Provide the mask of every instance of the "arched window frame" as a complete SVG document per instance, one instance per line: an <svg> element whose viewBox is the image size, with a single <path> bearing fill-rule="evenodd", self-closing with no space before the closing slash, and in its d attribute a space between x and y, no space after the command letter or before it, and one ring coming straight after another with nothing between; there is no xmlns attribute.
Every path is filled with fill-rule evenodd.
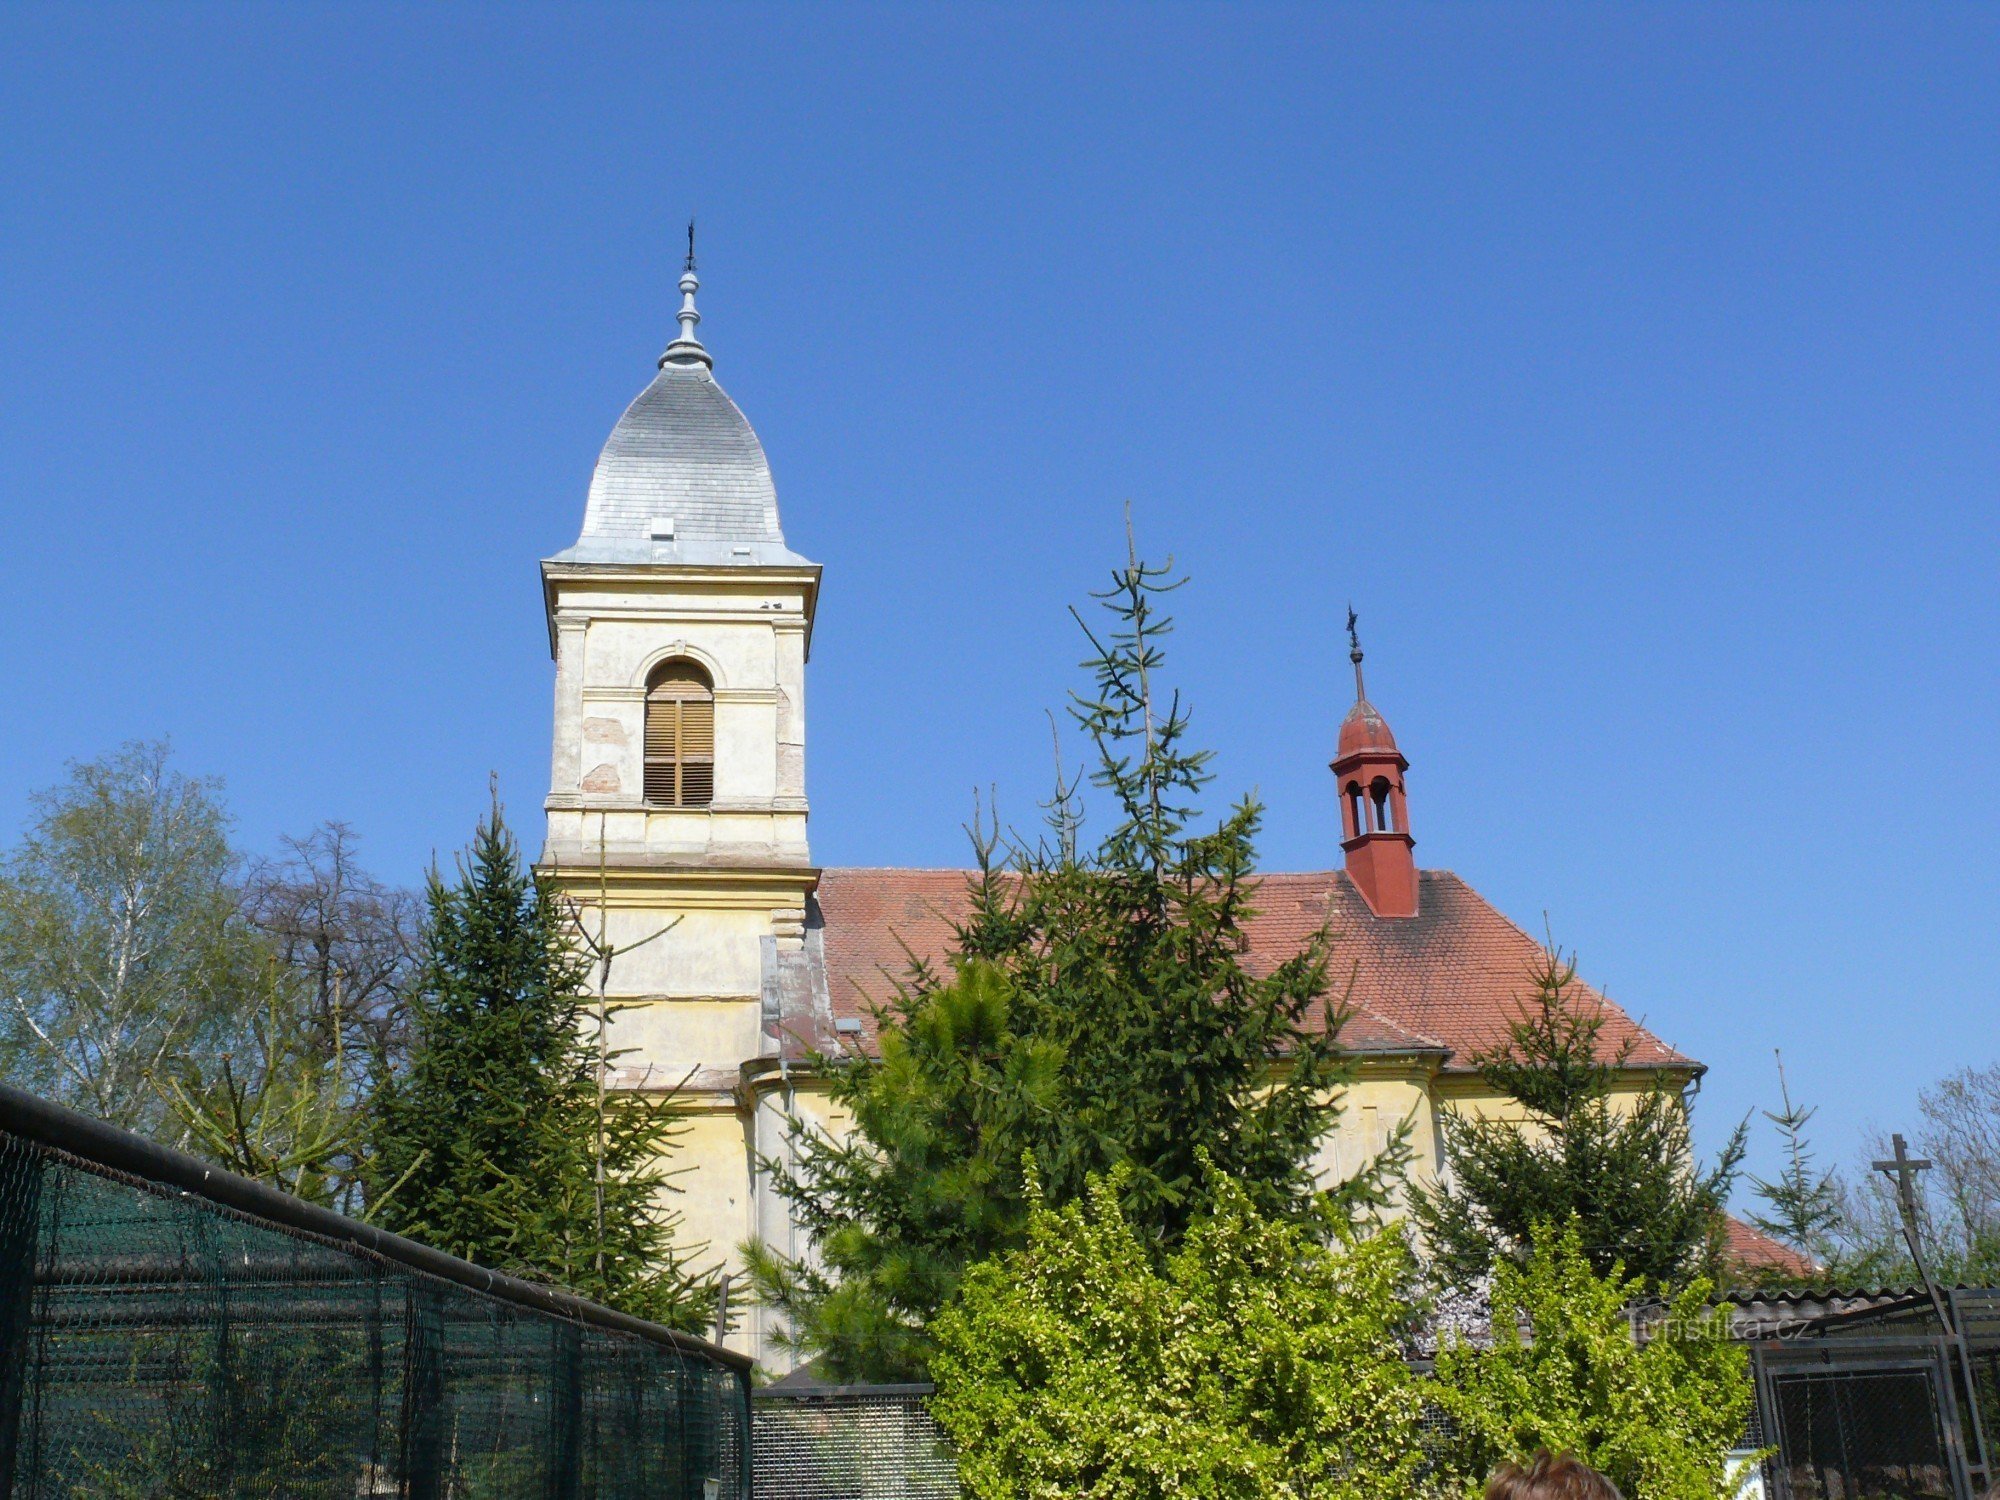
<svg viewBox="0 0 2000 1500"><path fill-rule="evenodd" d="M715 729L714 678L702 664L685 657L673 657L654 665L646 680L643 768L644 800L651 806L671 808L705 808L712 803L714 792Z"/></svg>

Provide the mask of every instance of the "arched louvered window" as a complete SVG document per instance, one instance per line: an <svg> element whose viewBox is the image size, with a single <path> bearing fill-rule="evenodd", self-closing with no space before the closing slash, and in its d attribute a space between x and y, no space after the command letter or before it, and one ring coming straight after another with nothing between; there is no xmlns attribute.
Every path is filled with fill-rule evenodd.
<svg viewBox="0 0 2000 1500"><path fill-rule="evenodd" d="M714 701L711 680L699 666L687 661L670 661L657 668L648 679L644 747L644 794L646 802L663 807L705 807L712 801L714 785Z"/></svg>

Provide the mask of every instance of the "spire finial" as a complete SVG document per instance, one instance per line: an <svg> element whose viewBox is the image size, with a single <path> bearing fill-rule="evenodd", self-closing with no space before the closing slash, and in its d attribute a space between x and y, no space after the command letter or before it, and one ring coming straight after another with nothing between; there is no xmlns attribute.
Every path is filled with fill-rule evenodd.
<svg viewBox="0 0 2000 1500"><path fill-rule="evenodd" d="M700 363L712 367L712 359L697 337L696 329L702 318L695 305L695 294L700 284L695 271L695 221L691 216L688 227L688 248L683 272L678 285L683 298L682 305L676 316L680 326L679 335L660 358L659 365Z"/></svg>
<svg viewBox="0 0 2000 1500"><path fill-rule="evenodd" d="M1365 691L1362 672L1363 652L1358 639L1358 616L1350 601L1348 608L1347 629L1350 639L1350 660L1353 664L1355 675L1357 701L1365 700Z"/></svg>

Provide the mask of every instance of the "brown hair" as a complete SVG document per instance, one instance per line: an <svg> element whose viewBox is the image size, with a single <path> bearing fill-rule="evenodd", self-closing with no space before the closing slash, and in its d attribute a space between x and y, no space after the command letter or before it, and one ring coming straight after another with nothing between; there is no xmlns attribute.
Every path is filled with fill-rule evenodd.
<svg viewBox="0 0 2000 1500"><path fill-rule="evenodd" d="M1490 1477L1484 1492L1485 1500L1624 1500L1616 1486L1609 1480L1568 1453L1553 1457L1544 1449L1538 1451L1526 1467L1512 1463L1503 1464Z"/></svg>

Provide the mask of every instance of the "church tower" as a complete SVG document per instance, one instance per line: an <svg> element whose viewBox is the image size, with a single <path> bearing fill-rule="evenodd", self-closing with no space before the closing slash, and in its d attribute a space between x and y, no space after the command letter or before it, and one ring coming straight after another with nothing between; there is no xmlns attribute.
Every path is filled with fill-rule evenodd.
<svg viewBox="0 0 2000 1500"><path fill-rule="evenodd" d="M744 1063L771 1049L769 1016L802 971L808 899L818 876L809 856L805 778L805 672L821 569L785 547L769 463L754 430L714 377L711 356L699 339L693 245L681 281L680 333L660 358L656 375L618 420L595 466L578 541L541 565L555 675L553 757L541 871L575 902L587 927L614 952L605 988L613 1008L614 1087L680 1091L692 1118L675 1163L702 1185L679 1198L688 1241L707 1243L709 1260L724 1261L757 1229L740 1084Z"/></svg>

